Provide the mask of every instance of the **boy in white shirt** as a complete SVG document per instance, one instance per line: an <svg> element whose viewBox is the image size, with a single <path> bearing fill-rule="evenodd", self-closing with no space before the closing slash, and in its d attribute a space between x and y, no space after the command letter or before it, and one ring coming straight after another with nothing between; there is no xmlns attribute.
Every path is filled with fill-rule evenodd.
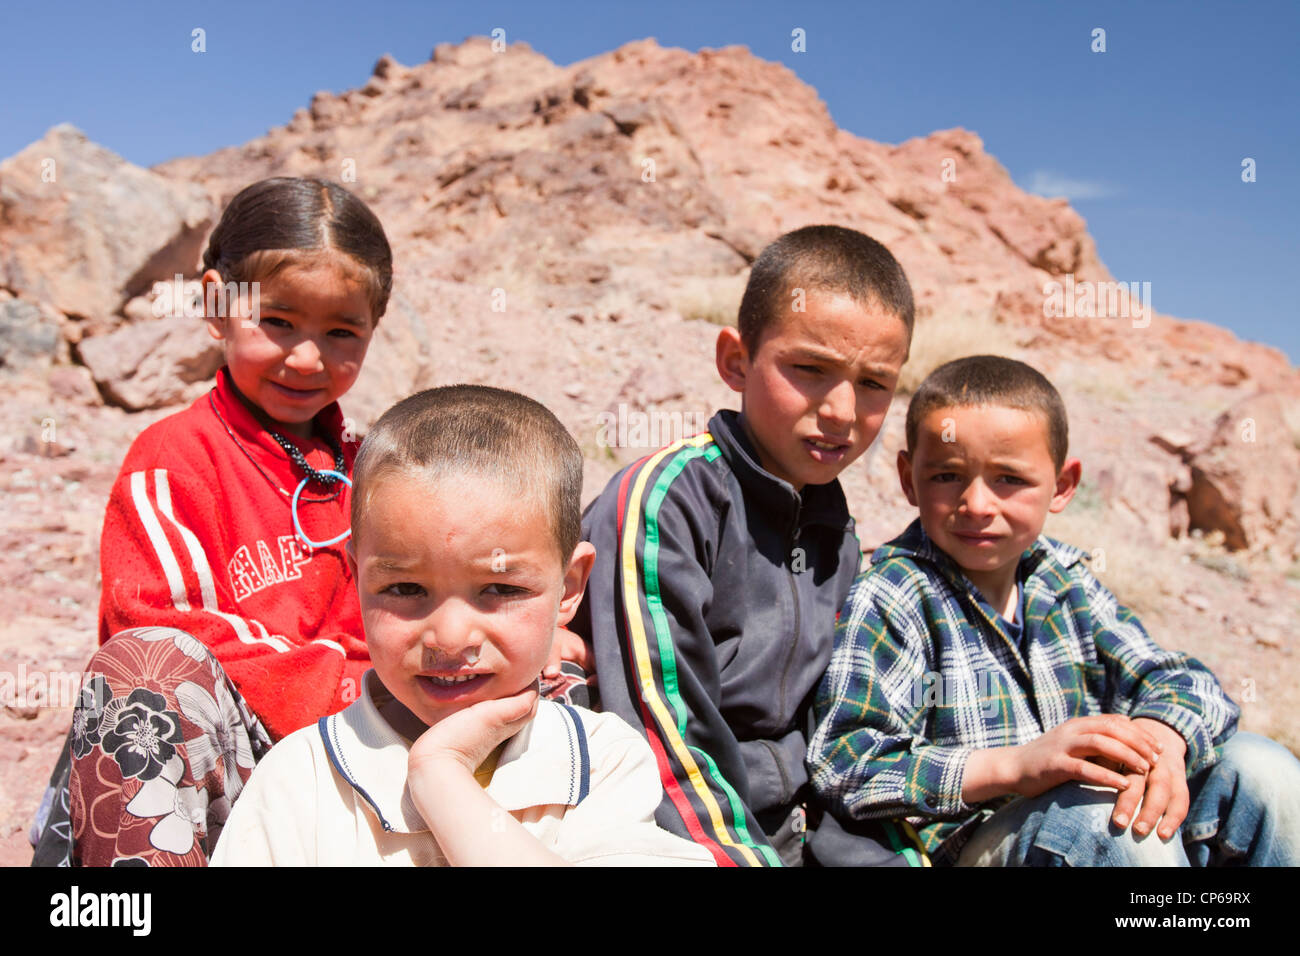
<svg viewBox="0 0 1300 956"><path fill-rule="evenodd" d="M362 446L354 468L351 557L373 669L365 675L359 699L345 710L285 737L259 764L231 812L212 859L213 865L335 865L712 864L708 850L656 827L653 816L662 794L652 753L643 738L619 718L537 698L536 682L551 649L556 626L570 621L583 595L595 550L580 538L581 453L572 437L546 408L516 393L479 386L453 386L420 392L386 411Z"/></svg>

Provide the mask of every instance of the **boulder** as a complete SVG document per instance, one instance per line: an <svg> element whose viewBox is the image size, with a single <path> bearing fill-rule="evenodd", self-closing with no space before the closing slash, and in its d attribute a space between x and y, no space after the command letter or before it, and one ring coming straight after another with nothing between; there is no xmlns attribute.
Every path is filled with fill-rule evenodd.
<svg viewBox="0 0 1300 956"><path fill-rule="evenodd" d="M190 401L209 388L209 381L224 362L224 351L220 342L211 338L200 320L178 316L128 325L108 334L85 338L78 344L78 354L108 402L130 410L141 410Z"/></svg>
<svg viewBox="0 0 1300 956"><path fill-rule="evenodd" d="M1169 513L1171 499L1168 472L1161 464L1145 458L1134 457L1106 460L1096 468L1090 480L1107 506L1126 515L1129 520L1143 528L1149 541L1154 543L1166 539L1172 530L1173 520Z"/></svg>
<svg viewBox="0 0 1300 956"><path fill-rule="evenodd" d="M60 327L56 317L48 310L19 298L0 298L0 371L10 371L29 365L34 361L48 361L55 357L58 351L60 336Z"/></svg>
<svg viewBox="0 0 1300 956"><path fill-rule="evenodd" d="M50 370L48 380L49 391L51 398L83 405L94 406L103 405L103 400L96 386L91 372L83 366L58 366Z"/></svg>
<svg viewBox="0 0 1300 956"><path fill-rule="evenodd" d="M202 244L213 223L213 207L205 189L174 181L132 164L103 147L93 143L71 125L54 126L46 136L0 164L0 220L6 225L0 236L0 284L28 298L49 302L60 312L97 321L96 332L113 323L106 318L119 310L126 300L149 290L154 282L193 271L199 261Z"/></svg>
<svg viewBox="0 0 1300 956"><path fill-rule="evenodd" d="M1225 546L1231 550L1268 551L1276 558L1289 561L1297 553L1296 518L1290 508L1300 480L1300 456L1284 414L1284 398L1277 393L1265 391L1238 402L1219 417L1205 447L1190 457L1191 487L1186 493L1190 528L1223 532Z"/></svg>

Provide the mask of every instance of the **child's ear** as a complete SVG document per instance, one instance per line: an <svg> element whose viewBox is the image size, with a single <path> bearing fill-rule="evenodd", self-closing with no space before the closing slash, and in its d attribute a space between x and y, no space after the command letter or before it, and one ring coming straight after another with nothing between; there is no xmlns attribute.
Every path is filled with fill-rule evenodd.
<svg viewBox="0 0 1300 956"><path fill-rule="evenodd" d="M210 335L217 340L222 340L226 338L226 326L223 316L207 315L206 303L213 301L223 301L223 298L214 296L209 294L209 289L215 286L219 288L223 283L220 275L215 269L207 269L200 278L203 292L203 302L205 306L204 317Z"/></svg>
<svg viewBox="0 0 1300 956"><path fill-rule="evenodd" d="M1081 480L1081 461L1075 457L1066 460L1057 476L1054 493L1049 509L1052 514L1062 512L1076 492Z"/></svg>
<svg viewBox="0 0 1300 956"><path fill-rule="evenodd" d="M350 536L347 540L344 550L349 571L354 580L357 578L357 565L354 544L354 537Z"/></svg>
<svg viewBox="0 0 1300 956"><path fill-rule="evenodd" d="M565 573L563 594L559 607L557 625L563 626L568 624L576 614L581 602L589 576L593 567L596 553L593 545L587 541L582 541L576 547Z"/></svg>
<svg viewBox="0 0 1300 956"><path fill-rule="evenodd" d="M716 343L716 364L720 377L733 391L740 392L744 390L750 362L748 353L737 329L733 327L725 327L720 330Z"/></svg>
<svg viewBox="0 0 1300 956"><path fill-rule="evenodd" d="M918 504L913 481L912 462L906 449L900 449L897 459L897 466L901 487L909 503L913 506L917 506Z"/></svg>

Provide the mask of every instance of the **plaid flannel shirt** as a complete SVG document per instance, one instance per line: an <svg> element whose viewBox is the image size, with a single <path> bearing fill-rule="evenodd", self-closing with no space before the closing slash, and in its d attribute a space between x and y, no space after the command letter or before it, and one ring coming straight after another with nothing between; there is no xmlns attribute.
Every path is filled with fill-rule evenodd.
<svg viewBox="0 0 1300 956"><path fill-rule="evenodd" d="M1001 618L915 521L900 537L878 549L856 581L839 618L834 655L816 694L817 727L807 752L813 784L839 815L858 819L907 816L936 863L952 863L974 829L1011 797L971 805L961 799L965 763L974 750L1026 743L1073 717L1113 713L1158 719L1186 738L1188 776L1216 762L1216 748L1234 733L1239 712L1208 669L1191 657L1156 647L1133 614L1090 574L1083 551L1041 536L1022 557L1018 571L1023 603L1023 633L1019 645L1010 638Z"/></svg>

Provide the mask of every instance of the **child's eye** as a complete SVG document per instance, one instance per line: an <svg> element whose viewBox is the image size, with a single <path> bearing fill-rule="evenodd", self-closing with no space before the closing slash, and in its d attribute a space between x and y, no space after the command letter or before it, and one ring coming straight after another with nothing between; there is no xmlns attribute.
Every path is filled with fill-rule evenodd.
<svg viewBox="0 0 1300 956"><path fill-rule="evenodd" d="M1010 484L1017 485L1024 485L1028 483L1024 479L1014 475L1003 475L1002 480Z"/></svg>
<svg viewBox="0 0 1300 956"><path fill-rule="evenodd" d="M413 582L398 582L387 586L380 591L381 594L386 594L397 597L415 597L422 596L425 592L422 586Z"/></svg>
<svg viewBox="0 0 1300 956"><path fill-rule="evenodd" d="M329 336L340 338L357 338L356 333L349 329L340 328L338 329L334 329L329 332Z"/></svg>
<svg viewBox="0 0 1300 956"><path fill-rule="evenodd" d="M886 387L873 379L863 379L860 384L864 387L873 390L882 390Z"/></svg>
<svg viewBox="0 0 1300 956"><path fill-rule="evenodd" d="M930 480L937 483L948 483L958 480L958 476L954 473L948 472L934 474Z"/></svg>
<svg viewBox="0 0 1300 956"><path fill-rule="evenodd" d="M272 327L282 329L291 328L291 324L286 320L277 316L268 316L264 315L259 318L259 323Z"/></svg>
<svg viewBox="0 0 1300 956"><path fill-rule="evenodd" d="M529 594L528 589L518 586L495 583L485 587L483 593L494 596L503 597L511 597Z"/></svg>
<svg viewBox="0 0 1300 956"><path fill-rule="evenodd" d="M820 367L813 365L794 365L795 369L806 374L815 375L820 375L822 371Z"/></svg>

